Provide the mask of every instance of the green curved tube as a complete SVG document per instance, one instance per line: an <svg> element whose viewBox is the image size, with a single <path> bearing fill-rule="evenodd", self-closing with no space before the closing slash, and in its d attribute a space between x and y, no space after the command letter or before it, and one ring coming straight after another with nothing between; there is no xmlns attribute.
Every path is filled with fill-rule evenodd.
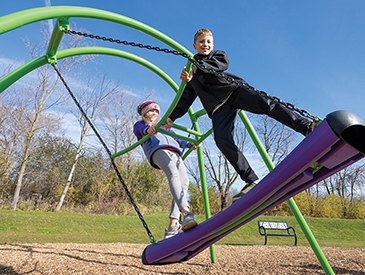
<svg viewBox="0 0 365 275"><path fill-rule="evenodd" d="M185 53L192 57L193 55L184 47L169 37L153 28L136 20L130 18L119 14L107 11L91 8L75 6L53 6L51 7L43 7L30 9L21 11L0 17L0 34L7 32L28 24L35 22L54 18L65 17L82 17L99 19L109 21L136 29L154 37L180 52Z"/></svg>
<svg viewBox="0 0 365 275"><path fill-rule="evenodd" d="M58 51L55 56L57 59L61 59L73 56L82 55L95 54L99 54L110 55L119 57L127 59L135 62L149 69L154 72L161 77L164 81L168 83L170 87L174 90L178 90L177 84L163 71L152 63L144 59L130 53L115 49L100 47L81 47L79 48L72 48ZM0 93L22 77L32 71L48 63L48 57L45 55L29 62L23 65L12 72L0 80Z"/></svg>

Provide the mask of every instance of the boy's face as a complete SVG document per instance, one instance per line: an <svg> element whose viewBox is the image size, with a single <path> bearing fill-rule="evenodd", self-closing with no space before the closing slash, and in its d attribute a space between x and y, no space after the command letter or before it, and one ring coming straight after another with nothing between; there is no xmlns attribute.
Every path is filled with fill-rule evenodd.
<svg viewBox="0 0 365 275"><path fill-rule="evenodd" d="M214 45L213 40L213 36L208 34L203 34L199 35L194 43L194 47L200 55L209 55L210 53L213 49Z"/></svg>

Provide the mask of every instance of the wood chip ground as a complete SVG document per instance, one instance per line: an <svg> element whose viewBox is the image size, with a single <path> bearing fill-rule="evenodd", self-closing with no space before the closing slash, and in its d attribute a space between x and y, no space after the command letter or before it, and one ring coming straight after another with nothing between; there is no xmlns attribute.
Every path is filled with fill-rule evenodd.
<svg viewBox="0 0 365 275"><path fill-rule="evenodd" d="M146 266L141 263L141 254L146 245L138 244L119 244L6 244L0 245L0 274L85 274L89 275L98 274L201 274L325 274L311 248L302 246L297 247L291 246L238 246L216 245L217 264L210 264L209 248L187 262L176 264L157 266ZM352 274L356 275L365 274L365 248L345 248L321 247L336 274Z"/></svg>

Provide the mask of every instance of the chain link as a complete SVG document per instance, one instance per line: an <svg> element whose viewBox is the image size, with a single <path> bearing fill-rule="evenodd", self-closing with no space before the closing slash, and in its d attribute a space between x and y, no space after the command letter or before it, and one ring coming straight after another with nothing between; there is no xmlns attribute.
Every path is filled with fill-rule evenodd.
<svg viewBox="0 0 365 275"><path fill-rule="evenodd" d="M91 121L74 95L68 85L59 71L55 65L56 64L51 64L67 90L75 103L79 109L85 119L93 130L100 142L102 144L110 159L113 167L117 175L120 182L121 182L124 189L127 194L129 199L144 227L145 228L148 235L151 243L156 243L155 239L150 230L145 220L133 198L119 171L110 151Z"/></svg>
<svg viewBox="0 0 365 275"><path fill-rule="evenodd" d="M196 66L204 71L207 71L219 77L221 77L232 83L236 83L240 86L244 86L244 87L256 92L265 97L272 100L277 103L283 105L289 109L298 113L302 116L307 118L317 123L320 119L307 111L296 107L292 103L287 103L274 96L270 96L265 92L257 89L251 86L247 83L233 78L224 73L218 72L203 65L199 63L185 53L181 53L176 50L172 50L139 43L132 42L100 36L71 30L72 29L67 29L63 30L66 34L70 34L82 36L115 43L152 50L177 55L186 58Z"/></svg>
<svg viewBox="0 0 365 275"><path fill-rule="evenodd" d="M92 35L94 34L80 32L69 29L67 30L63 30L64 33L72 35L77 35L91 38L99 40L106 41L114 43L121 44L128 46L143 48L160 52L162 52L179 56L181 56L190 60L190 61L194 61L193 60L188 54L184 53L180 53L179 51L175 50L171 50L166 48L162 48L155 46L147 45L140 43L131 42L129 41L110 38L97 35Z"/></svg>

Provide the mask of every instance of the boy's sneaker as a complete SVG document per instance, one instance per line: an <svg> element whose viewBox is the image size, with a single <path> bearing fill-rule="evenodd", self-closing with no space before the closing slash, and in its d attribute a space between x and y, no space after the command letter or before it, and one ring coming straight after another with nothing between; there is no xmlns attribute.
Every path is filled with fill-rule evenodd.
<svg viewBox="0 0 365 275"><path fill-rule="evenodd" d="M319 124L315 121L310 122L307 126L307 130L305 136L309 135L310 133L314 131L314 130L318 125Z"/></svg>
<svg viewBox="0 0 365 275"><path fill-rule="evenodd" d="M232 197L232 201L233 203L242 197L246 194L254 187L259 183L259 180L254 181L253 183L249 184L248 183L242 188L240 192Z"/></svg>
<svg viewBox="0 0 365 275"><path fill-rule="evenodd" d="M167 230L165 230L164 239L167 239L172 237L184 231L181 230L181 225L182 224L178 223L171 229Z"/></svg>
<svg viewBox="0 0 365 275"><path fill-rule="evenodd" d="M198 225L197 224L197 223L192 212L185 212L183 215L183 220L181 226L182 224L182 231L186 231Z"/></svg>

